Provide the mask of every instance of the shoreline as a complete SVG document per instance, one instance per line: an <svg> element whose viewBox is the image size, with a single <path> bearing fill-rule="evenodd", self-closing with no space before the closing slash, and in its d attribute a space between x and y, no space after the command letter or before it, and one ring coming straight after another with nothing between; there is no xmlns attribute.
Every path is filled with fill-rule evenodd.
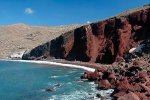
<svg viewBox="0 0 150 100"><path fill-rule="evenodd" d="M0 59L0 61L8 61L21 62L33 63L40 64L54 65L60 66L73 68L82 69L88 71L93 72L96 70L94 68L90 68L82 65L68 64L62 63L58 62L60 63L52 61L44 61L30 60L19 60L5 59Z"/></svg>
<svg viewBox="0 0 150 100"><path fill-rule="evenodd" d="M73 68L82 69L86 71L93 72L95 71L95 68L92 68L84 66L72 64L66 64L62 63L58 62L60 63L53 61L44 61L30 60L20 60L6 59L0 59L0 61L4 61L17 62L19 62L32 63L39 64L54 65L60 66ZM96 88L95 92L96 94L100 94L103 98L104 97L108 96L107 98L110 100L113 98L110 96L109 95L114 91L113 89L103 90L97 90ZM93 94L93 99L95 100L99 100L99 96L98 98L97 96ZM93 84L93 86L95 86L94 82L91 83L92 85L91 84L91 88ZM88 93L87 97L89 95ZM90 95L92 95L91 93Z"/></svg>

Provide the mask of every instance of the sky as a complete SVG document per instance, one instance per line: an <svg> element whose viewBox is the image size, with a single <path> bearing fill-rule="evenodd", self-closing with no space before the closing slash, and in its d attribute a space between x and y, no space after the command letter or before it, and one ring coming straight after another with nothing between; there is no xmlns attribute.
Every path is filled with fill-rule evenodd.
<svg viewBox="0 0 150 100"><path fill-rule="evenodd" d="M138 7L139 7L146 4L150 4L150 0L0 0L0 25L5 25L19 23L23 23L29 25L38 25L51 26L55 26L71 24L82 24L87 23L94 22L105 19L118 14L124 11Z"/></svg>

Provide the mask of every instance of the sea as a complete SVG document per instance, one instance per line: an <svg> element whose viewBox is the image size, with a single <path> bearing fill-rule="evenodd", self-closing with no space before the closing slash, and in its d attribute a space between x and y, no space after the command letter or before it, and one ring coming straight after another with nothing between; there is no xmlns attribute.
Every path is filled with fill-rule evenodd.
<svg viewBox="0 0 150 100"><path fill-rule="evenodd" d="M82 69L80 69L67 67L55 66L54 65L38 64L25 62L7 61L0 61L0 100L101 100L97 98L96 97L97 92L98 93L106 97L107 100L110 100L110 90L100 91L102 90L97 90L96 85L94 82L89 82L86 80L80 80L80 76L86 71ZM52 89L56 91L46 91L46 89Z"/></svg>

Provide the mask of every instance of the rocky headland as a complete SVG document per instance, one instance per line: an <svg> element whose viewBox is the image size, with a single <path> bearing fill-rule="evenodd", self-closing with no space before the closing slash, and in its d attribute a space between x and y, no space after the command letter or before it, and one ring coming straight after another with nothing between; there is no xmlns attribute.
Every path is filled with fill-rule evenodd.
<svg viewBox="0 0 150 100"><path fill-rule="evenodd" d="M115 99L122 100L150 100L150 5L146 5L146 6L132 10L127 11L117 16L101 21L84 25L75 29L65 33L54 39L50 41L40 45L33 49L29 52L23 55L23 59L33 60L39 60L43 59L47 60L54 59L65 59L58 62L67 63L71 63L84 65L96 68L95 72L85 72L81 78L82 79L88 79L89 81L93 81L98 85L97 89L115 89L111 96ZM101 97L98 93L96 97Z"/></svg>
<svg viewBox="0 0 150 100"><path fill-rule="evenodd" d="M23 59L49 59L53 58L58 59L63 59L71 61L80 61L93 63L110 64L111 64L116 61L116 58L119 57L128 58L128 53L130 53L134 51L137 51L137 49L142 47L142 43L147 40L150 39L150 33L149 35L150 29L150 6L148 5L143 7L128 11L117 16L101 21L85 25L65 33L54 39L50 41L40 45L33 49L28 53L23 56Z"/></svg>

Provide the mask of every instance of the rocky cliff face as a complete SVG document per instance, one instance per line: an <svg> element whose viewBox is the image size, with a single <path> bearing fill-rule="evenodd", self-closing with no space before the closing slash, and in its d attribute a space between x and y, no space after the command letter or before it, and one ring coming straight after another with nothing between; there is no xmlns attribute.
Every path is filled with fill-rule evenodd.
<svg viewBox="0 0 150 100"><path fill-rule="evenodd" d="M131 48L136 46L145 40L150 39L150 6L144 6L146 7L138 8L138 9L127 12L124 13L118 16L98 22L85 25L81 27L68 32L62 35L51 41L41 45L33 49L29 54L25 54L23 58L24 59L38 58L40 57L48 59L48 58L53 57L59 59L73 60L89 62L104 63L113 63L116 59L118 57L125 57L128 52Z"/></svg>

